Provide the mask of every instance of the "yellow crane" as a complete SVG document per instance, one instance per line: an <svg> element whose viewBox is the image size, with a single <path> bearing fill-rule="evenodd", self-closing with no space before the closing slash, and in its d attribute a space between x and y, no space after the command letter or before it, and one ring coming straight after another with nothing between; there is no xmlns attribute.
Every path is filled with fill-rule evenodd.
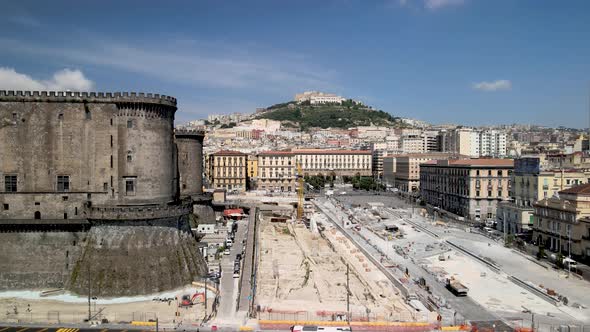
<svg viewBox="0 0 590 332"><path fill-rule="evenodd" d="M298 186L297 190L298 196L297 219L297 221L301 222L303 221L304 211L304 178L302 169L300 161L296 161L297 173L296 178L297 176L297 182Z"/></svg>

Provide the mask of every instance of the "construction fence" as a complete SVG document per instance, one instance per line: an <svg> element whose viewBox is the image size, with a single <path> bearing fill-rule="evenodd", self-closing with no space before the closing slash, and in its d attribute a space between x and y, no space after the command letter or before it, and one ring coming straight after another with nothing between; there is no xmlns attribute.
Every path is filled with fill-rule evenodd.
<svg viewBox="0 0 590 332"><path fill-rule="evenodd" d="M179 310L178 316L172 316L164 317L156 312L141 312L123 313L112 311L96 312L92 312L90 321L99 323L120 324L130 324L135 321L149 322L158 319L160 324L175 323L201 323L204 318L204 314L202 310ZM45 312L35 311L33 312L18 312L20 313L8 312L0 313L0 321L7 323L12 323L16 324L21 323L34 324L32 323L45 324L78 324L88 321L88 311L49 311Z"/></svg>
<svg viewBox="0 0 590 332"><path fill-rule="evenodd" d="M257 319L275 321L279 320L294 321L344 321L342 322L348 321L346 312L318 311L295 311L273 310L270 309L266 310L257 311ZM428 314L415 314L407 312L399 313L393 313L389 315L382 315L364 312L350 312L350 321L361 322L374 322L378 321L383 322L428 322Z"/></svg>

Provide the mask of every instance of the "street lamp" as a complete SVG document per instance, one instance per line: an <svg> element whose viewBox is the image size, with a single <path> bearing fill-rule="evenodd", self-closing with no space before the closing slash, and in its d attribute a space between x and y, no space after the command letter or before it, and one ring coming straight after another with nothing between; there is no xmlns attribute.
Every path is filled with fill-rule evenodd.
<svg viewBox="0 0 590 332"><path fill-rule="evenodd" d="M521 306L524 310L523 309L523 313L530 313L531 315L531 328L533 332L534 330L534 313L529 309L523 306Z"/></svg>

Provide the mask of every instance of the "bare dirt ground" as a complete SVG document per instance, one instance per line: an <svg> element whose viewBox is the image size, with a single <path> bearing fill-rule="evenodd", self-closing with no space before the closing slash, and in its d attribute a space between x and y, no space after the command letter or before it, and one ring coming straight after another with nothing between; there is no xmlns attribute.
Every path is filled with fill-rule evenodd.
<svg viewBox="0 0 590 332"><path fill-rule="evenodd" d="M88 302L82 297L66 296L59 296L55 299L39 298L32 295L39 292L23 292L11 298L5 294L0 294L0 321L19 323L80 323L88 318ZM153 301L142 297L134 302L133 298L121 299L91 301L91 311L94 321L101 321L104 317L111 323L138 321L146 321L157 318L163 326L180 324L189 325L200 323L204 316L204 305L202 301L194 306L186 308L178 308L176 301L165 302ZM162 297L180 297L184 294L192 294L196 291L194 287L188 287L183 289L158 295ZM208 312L211 312L214 295L208 293Z"/></svg>
<svg viewBox="0 0 590 332"><path fill-rule="evenodd" d="M353 317L369 317L374 319L393 320L411 320L411 312L386 277L364 257L352 243L334 229L328 228L323 232L323 236L317 233L313 233L302 224L284 223L271 223L267 220L262 220L260 240L260 258L256 298L263 312L281 313L287 319L299 318L314 319L325 317L329 319L336 313L346 313L346 271L349 264L350 308ZM283 318L279 314L268 318Z"/></svg>

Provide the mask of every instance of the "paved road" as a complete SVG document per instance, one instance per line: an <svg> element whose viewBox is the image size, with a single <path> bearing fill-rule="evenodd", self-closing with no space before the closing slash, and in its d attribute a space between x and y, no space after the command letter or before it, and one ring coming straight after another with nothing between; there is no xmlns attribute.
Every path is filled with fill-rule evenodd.
<svg viewBox="0 0 590 332"><path fill-rule="evenodd" d="M218 324L234 324L239 323L236 319L236 313L239 283L239 278L234 278L233 274L234 268L234 262L237 254L242 252L243 243L241 242L245 239L247 228L247 219L238 222L238 229L234 240L234 244L231 248L230 255L224 255L221 262L221 267L222 271L220 281L220 304L215 321Z"/></svg>
<svg viewBox="0 0 590 332"><path fill-rule="evenodd" d="M115 329L93 328L72 328L50 327L38 327L16 326L0 326L0 332L124 332L129 330L127 329ZM141 329L133 330L134 331L142 331Z"/></svg>

